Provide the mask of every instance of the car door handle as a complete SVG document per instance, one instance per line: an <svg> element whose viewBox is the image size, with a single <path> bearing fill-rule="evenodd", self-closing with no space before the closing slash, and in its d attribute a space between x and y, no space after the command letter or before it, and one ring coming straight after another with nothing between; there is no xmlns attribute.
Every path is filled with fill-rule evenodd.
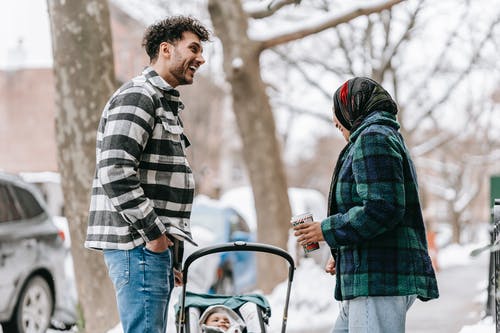
<svg viewBox="0 0 500 333"><path fill-rule="evenodd" d="M2 252L1 257L2 260L7 258L13 256L15 252Z"/></svg>
<svg viewBox="0 0 500 333"><path fill-rule="evenodd" d="M37 242L37 240L35 239L28 239L21 241L21 245L28 248L32 248L32 247L36 246Z"/></svg>
<svg viewBox="0 0 500 333"><path fill-rule="evenodd" d="M2 252L0 256L0 266L4 266L7 258L14 256L15 252Z"/></svg>

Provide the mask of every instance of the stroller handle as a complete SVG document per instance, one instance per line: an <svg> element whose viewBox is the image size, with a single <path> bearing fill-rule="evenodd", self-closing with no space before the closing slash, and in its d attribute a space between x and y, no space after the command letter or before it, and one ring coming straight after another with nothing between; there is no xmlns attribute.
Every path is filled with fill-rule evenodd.
<svg viewBox="0 0 500 333"><path fill-rule="evenodd" d="M295 267L294 261L290 254L282 249L272 245L257 243L250 243L239 241L232 243L224 243L211 246L200 249L194 252L185 260L183 270L183 283L186 284L187 280L187 272L190 265L196 260L204 256L216 253L234 251L248 251L270 253L282 257L288 261L291 271L291 275L290 280L293 280L293 274Z"/></svg>
<svg viewBox="0 0 500 333"><path fill-rule="evenodd" d="M290 299L291 285L294 276L295 264L293 259L289 253L278 247L272 245L259 243L251 243L240 241L232 243L224 243L211 246L200 249L194 252L186 258L182 272L183 272L183 280L180 317L178 329L178 332L184 332L185 314L185 301L187 278L189 266L196 260L204 256L216 253L238 251L247 251L269 253L279 256L285 259L289 264L288 284L286 293L286 297L283 316L282 328L281 332L284 333L286 329L289 299Z"/></svg>

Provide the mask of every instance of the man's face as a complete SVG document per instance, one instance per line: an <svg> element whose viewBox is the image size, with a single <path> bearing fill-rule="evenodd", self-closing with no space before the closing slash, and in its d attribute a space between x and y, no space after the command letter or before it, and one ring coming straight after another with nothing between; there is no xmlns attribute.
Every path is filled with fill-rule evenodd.
<svg viewBox="0 0 500 333"><path fill-rule="evenodd" d="M174 87L178 85L192 84L195 73L205 61L202 55L203 49L199 37L195 34L191 32L184 32L181 40L177 41L175 45L172 45L168 68L174 82L171 83Z"/></svg>

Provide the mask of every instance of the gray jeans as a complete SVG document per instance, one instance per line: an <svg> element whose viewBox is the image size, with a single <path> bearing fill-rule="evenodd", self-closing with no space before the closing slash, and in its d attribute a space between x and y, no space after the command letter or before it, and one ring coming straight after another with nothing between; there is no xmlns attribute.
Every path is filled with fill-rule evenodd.
<svg viewBox="0 0 500 333"><path fill-rule="evenodd" d="M407 296L369 297L358 297L351 300L341 301L339 315L335 323L332 333L405 333L406 313L416 299L416 295L411 295Z"/></svg>

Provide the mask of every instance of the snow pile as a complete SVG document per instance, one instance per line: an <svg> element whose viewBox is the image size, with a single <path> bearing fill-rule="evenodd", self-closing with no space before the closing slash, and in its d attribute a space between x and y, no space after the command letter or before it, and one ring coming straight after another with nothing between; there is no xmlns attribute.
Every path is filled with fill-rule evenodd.
<svg viewBox="0 0 500 333"><path fill-rule="evenodd" d="M485 318L478 323L474 325L469 325L465 326L461 329L459 333L494 333L495 331L495 323L492 317L490 316Z"/></svg>
<svg viewBox="0 0 500 333"><path fill-rule="evenodd" d="M301 260L300 265L296 270L292 284L288 314L287 331L294 332L304 332L320 330L324 330L326 326L331 328L338 313L338 304L334 299L335 277L325 272L313 259L306 258ZM270 322L270 333L281 332L281 328L284 303L286 295L287 281L278 285L267 297L272 309L272 316Z"/></svg>

